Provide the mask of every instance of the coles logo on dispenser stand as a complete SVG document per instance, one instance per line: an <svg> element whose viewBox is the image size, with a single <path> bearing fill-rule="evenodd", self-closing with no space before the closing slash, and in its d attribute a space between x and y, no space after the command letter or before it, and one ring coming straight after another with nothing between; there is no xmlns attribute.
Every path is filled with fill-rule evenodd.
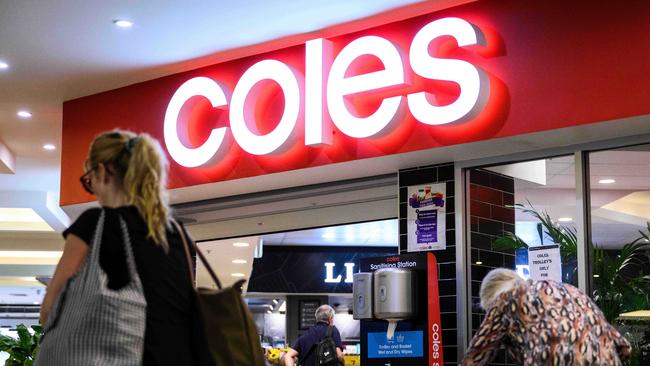
<svg viewBox="0 0 650 366"><path fill-rule="evenodd" d="M428 271L428 323L429 335L429 365L434 366L438 366L443 365L443 356L440 311L439 298L437 260L432 253L427 253Z"/></svg>
<svg viewBox="0 0 650 366"><path fill-rule="evenodd" d="M227 152L229 135L248 154L259 156L279 152L297 137L295 132L304 131L304 145L316 147L333 144L333 125L343 134L356 139L380 137L390 132L392 126L401 120L405 106L417 122L427 125L441 125L474 119L484 108L490 95L490 80L482 70L469 62L458 59L433 57L430 52L430 43L441 37L454 37L459 47L484 44L484 36L478 28L461 18L450 17L432 21L420 28L414 36L407 54L402 54L395 43L384 37L370 35L351 40L334 58L332 42L322 38L305 42L304 75L282 61L271 59L264 59L252 65L241 75L232 92L218 80L201 76L188 79L176 90L168 104L164 118L164 142L173 160L183 167L191 168L216 164ZM183 143L181 136L187 135L186 127L179 128L183 106L193 97L204 97L216 109L228 107L228 127L213 128L207 139L198 146L190 147ZM262 91L255 86L264 81L270 81L278 85L284 98L284 104L279 121L271 131L260 131L255 112L246 107L247 101L261 97ZM435 96L424 90L408 89L413 76L430 80L452 82L458 85L459 95L453 102L442 105L434 102ZM402 88L403 92L383 97L373 113L362 117L350 110L349 96L384 92ZM382 70L350 75L354 62L368 55L378 59L383 66Z"/></svg>

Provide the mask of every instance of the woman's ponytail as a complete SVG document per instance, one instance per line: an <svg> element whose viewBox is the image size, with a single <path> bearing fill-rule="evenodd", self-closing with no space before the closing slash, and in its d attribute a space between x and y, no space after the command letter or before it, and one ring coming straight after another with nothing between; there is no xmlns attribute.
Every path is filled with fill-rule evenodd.
<svg viewBox="0 0 650 366"><path fill-rule="evenodd" d="M166 181L167 161L158 141L146 133L136 134L128 131L116 130L98 135L92 144L86 164L87 170L96 167L101 163L111 167L120 180L127 199L127 203L136 207L146 223L148 230L148 238L152 239L167 251L169 247L166 238L169 210L166 189Z"/></svg>
<svg viewBox="0 0 650 366"><path fill-rule="evenodd" d="M123 180L123 187L130 204L135 206L145 221L148 229L148 236L163 247L167 252L169 248L166 238L166 230L169 211L166 190L166 176L167 162L158 141L144 133L128 139L125 146L130 156Z"/></svg>

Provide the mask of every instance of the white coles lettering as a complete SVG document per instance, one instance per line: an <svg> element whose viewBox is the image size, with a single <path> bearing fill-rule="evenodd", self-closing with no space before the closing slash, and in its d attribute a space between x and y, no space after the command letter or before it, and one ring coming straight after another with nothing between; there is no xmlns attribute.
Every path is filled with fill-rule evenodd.
<svg viewBox="0 0 650 366"><path fill-rule="evenodd" d="M305 144L308 146L317 146L323 144L332 145L332 129L330 123L324 123L325 118L324 97L325 81L326 77L329 73L329 65L331 65L332 53L332 42L320 38L306 42L305 69Z"/></svg>
<svg viewBox="0 0 650 366"><path fill-rule="evenodd" d="M489 79L480 69L470 63L460 60L435 58L429 55L429 44L436 38L447 35L455 38L460 47L482 43L484 38L479 29L462 19L458 18L444 18L429 23L416 34L412 42L410 50L410 63L415 73L429 79L452 81L460 85L460 95L452 104L441 106L431 105L427 99L427 92L420 92L409 94L407 98L410 111L417 120L428 125L439 125L474 118L483 108L489 95Z"/></svg>
<svg viewBox="0 0 650 366"><path fill-rule="evenodd" d="M402 96L389 97L384 99L377 110L368 117L357 117L349 111L345 98L349 95L404 84L404 72L403 63L398 49L389 41L383 38L375 36L366 36L353 41L343 48L333 62L328 79L327 88L327 101L330 117L339 130L349 136L357 138L364 138L376 135L388 127L395 118L400 107ZM365 74L346 77L346 72L355 59L364 55L374 55L383 63L385 69Z"/></svg>
<svg viewBox="0 0 650 366"><path fill-rule="evenodd" d="M483 110L489 96L489 78L477 67L466 61L433 57L429 52L431 42L438 37L452 36L460 47L483 43L484 38L479 29L460 18L443 18L429 23L417 32L411 43L409 53L410 68L406 67L397 46L387 39L376 36L364 36L349 43L333 59L331 42L324 39L309 40L305 45L305 79L303 84L302 75L281 61L269 59L258 62L245 71L235 86L230 103L229 116L230 129L237 144L246 152L253 155L264 155L278 152L283 146L296 141L290 137L304 130L305 146L332 145L332 122L344 134L354 138L376 137L389 132L392 126L402 115L402 108L408 107L416 120L428 125L439 125L472 119ZM214 108L228 106L226 90L215 81L206 77L196 77L187 81L175 92L168 105L164 121L164 140L170 155L178 164L190 168L205 165L216 158L219 151L224 149L227 127L213 128L208 139L199 147L187 147L179 136L178 118L183 105L194 96L207 98ZM435 98L422 91L383 98L377 109L370 116L359 117L353 113L354 105L348 101L357 94L375 92L382 89L406 85L413 72L423 78L457 83L461 89L458 98L449 105L433 105ZM257 100L255 85L265 80L269 80L278 84L284 96L284 108L279 122L270 133L262 134L256 127L255 108L246 108L246 99ZM382 70L356 75L345 76L357 59L366 56L375 57L384 65ZM303 99L301 88L304 84L304 124L298 125ZM188 135L186 126L179 135Z"/></svg>
<svg viewBox="0 0 650 366"><path fill-rule="evenodd" d="M174 94L169 102L164 119L164 139L170 156L180 165L190 168L200 166L208 162L216 155L224 140L227 128L224 127L213 129L207 141L201 146L194 148L187 147L180 141L178 130L178 117L183 106L190 98L197 96L206 97L214 108L225 107L227 103L225 92L219 84L213 80L205 77L197 77L189 80L182 84Z"/></svg>
<svg viewBox="0 0 650 366"><path fill-rule="evenodd" d="M300 92L298 76L288 65L276 60L263 60L253 65L242 75L233 92L230 109L230 122L232 133L240 147L247 152L254 155L263 155L272 153L281 147L293 132L298 120L300 108ZM280 121L274 130L266 135L261 135L256 127L254 109L246 110L245 101L255 84L264 80L273 80L280 86L284 95L284 110Z"/></svg>

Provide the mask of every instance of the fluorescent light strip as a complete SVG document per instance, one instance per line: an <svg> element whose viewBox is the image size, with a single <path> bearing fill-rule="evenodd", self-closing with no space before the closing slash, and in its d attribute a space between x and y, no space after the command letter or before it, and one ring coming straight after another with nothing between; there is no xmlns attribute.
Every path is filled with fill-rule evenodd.
<svg viewBox="0 0 650 366"><path fill-rule="evenodd" d="M61 258L63 251L0 251L0 258L6 257L15 258Z"/></svg>

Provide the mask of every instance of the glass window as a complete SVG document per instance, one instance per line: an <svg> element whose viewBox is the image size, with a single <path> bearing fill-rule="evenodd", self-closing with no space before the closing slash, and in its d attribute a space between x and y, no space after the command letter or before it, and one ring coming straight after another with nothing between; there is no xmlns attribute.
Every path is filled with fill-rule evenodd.
<svg viewBox="0 0 650 366"><path fill-rule="evenodd" d="M589 154L591 216L591 241L592 247L591 262L593 298L610 322L618 325L633 345L633 354L636 364L650 364L650 347L649 343L650 323L650 265L648 254L649 247L650 195L650 145L640 145L612 150L593 152Z"/></svg>
<svg viewBox="0 0 650 366"><path fill-rule="evenodd" d="M576 192L574 155L469 169L469 205L471 265L472 328L475 332L483 319L483 313L479 305L479 290L482 279L493 268L504 267L516 270L524 277L531 277L557 279L577 286L577 242L574 221L576 214ZM534 258L551 253L557 259L551 267ZM529 263L538 263L531 268Z"/></svg>

